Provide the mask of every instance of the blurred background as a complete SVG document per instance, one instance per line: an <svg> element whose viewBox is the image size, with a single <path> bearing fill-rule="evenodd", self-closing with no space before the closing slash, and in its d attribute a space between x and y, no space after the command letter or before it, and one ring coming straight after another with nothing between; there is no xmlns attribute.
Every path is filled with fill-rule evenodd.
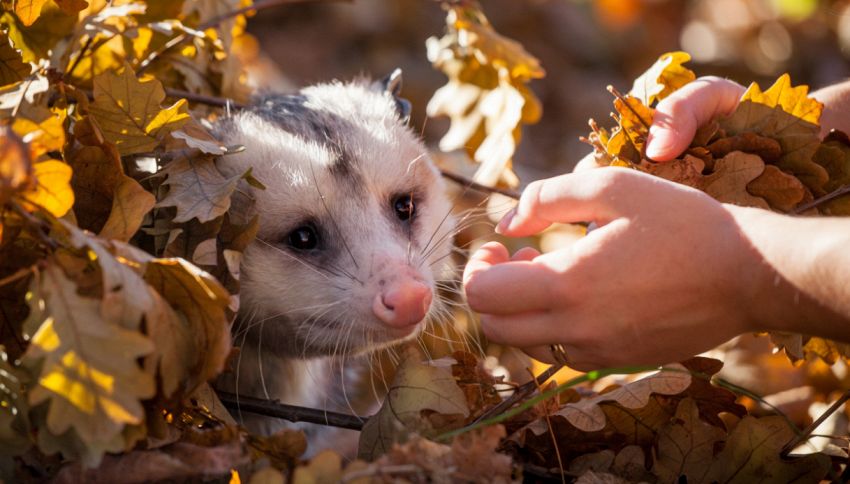
<svg viewBox="0 0 850 484"><path fill-rule="evenodd" d="M544 105L543 117L537 125L527 127L515 159L515 168L523 183L569 170L590 149L577 138L588 133L587 120L592 117L609 126L612 98L604 88L610 83L624 92L630 88L632 80L649 67L662 52L684 49L694 57L690 67L699 75L725 76L744 84L754 81L768 85L783 72L789 72L795 84L808 84L814 89L850 77L850 0L481 0L481 5L497 31L522 43L528 51L539 58L548 75L530 85ZM348 2L300 4L266 10L248 21L249 32L257 38L260 53L253 77L259 86L284 91L331 78L347 79L363 73L379 78L400 66L404 72L403 95L413 102L413 126L422 132L427 142L434 146L448 128L448 119L425 119L424 109L433 92L445 83L446 76L432 68L426 57L425 39L444 34L445 14L438 2L430 0L355 0Z"/></svg>

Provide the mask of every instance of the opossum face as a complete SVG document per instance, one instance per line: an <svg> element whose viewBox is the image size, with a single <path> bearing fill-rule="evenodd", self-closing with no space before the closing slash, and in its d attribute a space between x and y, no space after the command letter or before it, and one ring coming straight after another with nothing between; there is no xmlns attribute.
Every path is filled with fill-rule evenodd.
<svg viewBox="0 0 850 484"><path fill-rule="evenodd" d="M442 180L423 147L399 114L397 100L375 84L363 83L318 85L302 90L299 95L262 98L255 109L238 114L218 129L228 144L240 144L248 148L242 153L221 158L218 168L232 175L253 168L253 176L265 184L265 191L245 186L254 202L249 211L259 216L258 239L243 253L240 326L250 329L251 338L261 338L265 349L293 356L351 354L376 349L416 335L436 309L435 284L447 275L454 223Z"/></svg>

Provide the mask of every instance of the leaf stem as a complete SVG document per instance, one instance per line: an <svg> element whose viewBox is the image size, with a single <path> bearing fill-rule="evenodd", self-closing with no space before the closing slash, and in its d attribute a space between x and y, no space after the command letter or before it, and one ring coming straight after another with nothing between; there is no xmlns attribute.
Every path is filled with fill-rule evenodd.
<svg viewBox="0 0 850 484"><path fill-rule="evenodd" d="M790 214L800 214L812 208L814 208L834 199L850 193L850 185L846 185L806 204L797 207L790 212Z"/></svg>
<svg viewBox="0 0 850 484"><path fill-rule="evenodd" d="M609 84L606 89L613 95L622 102L626 105L626 106L636 117L647 130L651 127L651 121L649 123L640 116L628 102L623 94L619 92L616 88Z"/></svg>

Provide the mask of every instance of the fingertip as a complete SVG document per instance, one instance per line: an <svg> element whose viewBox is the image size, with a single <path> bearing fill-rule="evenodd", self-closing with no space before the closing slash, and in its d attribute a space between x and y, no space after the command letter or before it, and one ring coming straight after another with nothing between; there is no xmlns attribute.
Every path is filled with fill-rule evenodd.
<svg viewBox="0 0 850 484"><path fill-rule="evenodd" d="M531 261L541 254L539 251L532 247L525 247L520 249L511 257L511 261Z"/></svg>
<svg viewBox="0 0 850 484"><path fill-rule="evenodd" d="M687 140L682 135L671 128L668 128L657 125L653 125L650 129L647 139L646 150L646 157L655 161L670 161L686 149L685 143Z"/></svg>
<svg viewBox="0 0 850 484"><path fill-rule="evenodd" d="M510 261L510 255L506 247L498 242L492 241L484 244L470 256L464 269L463 280L464 286L468 283L471 277L477 272L488 268L499 263Z"/></svg>

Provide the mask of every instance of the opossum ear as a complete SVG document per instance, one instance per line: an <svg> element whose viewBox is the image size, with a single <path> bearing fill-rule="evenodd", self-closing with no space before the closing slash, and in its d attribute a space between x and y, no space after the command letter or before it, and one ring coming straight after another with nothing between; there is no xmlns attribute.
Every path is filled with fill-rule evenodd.
<svg viewBox="0 0 850 484"><path fill-rule="evenodd" d="M409 121L411 110L411 103L407 100L400 97L400 93L402 85L402 72L400 68L396 68L393 72L386 76L381 82L384 91L392 95L395 100L398 114L401 119L405 123Z"/></svg>

